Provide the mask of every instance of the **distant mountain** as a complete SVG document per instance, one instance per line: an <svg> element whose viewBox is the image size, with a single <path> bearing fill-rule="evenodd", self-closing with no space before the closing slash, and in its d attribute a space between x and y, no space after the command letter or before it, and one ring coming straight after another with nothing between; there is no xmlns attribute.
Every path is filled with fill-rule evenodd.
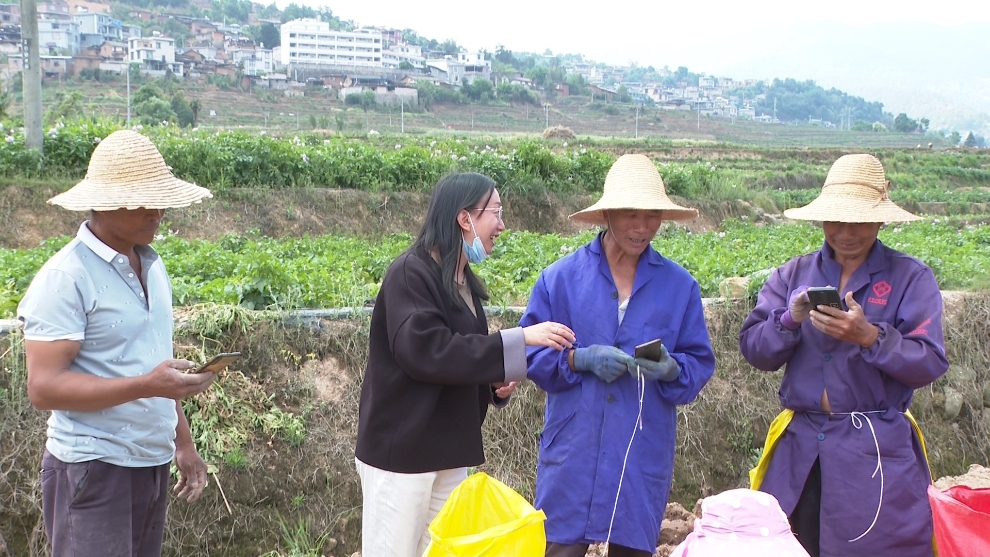
<svg viewBox="0 0 990 557"><path fill-rule="evenodd" d="M835 87L851 94L884 103L884 110L894 114L905 112L913 118L928 117L931 122L931 129L954 129L964 134L970 130L987 137L990 133L990 23L982 22L945 27L929 23L915 22L854 25L823 21L796 24L753 36L739 37L721 59L706 61L704 70L715 74L743 78L779 78L812 79L825 88Z"/></svg>

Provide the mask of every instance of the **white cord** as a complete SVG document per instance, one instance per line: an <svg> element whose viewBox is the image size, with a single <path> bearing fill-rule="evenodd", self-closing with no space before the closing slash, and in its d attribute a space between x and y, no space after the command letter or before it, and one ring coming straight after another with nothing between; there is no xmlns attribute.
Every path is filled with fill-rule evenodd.
<svg viewBox="0 0 990 557"><path fill-rule="evenodd" d="M605 541L605 553L607 556L615 516L617 511L617 506L626 467L629 455L637 430L643 430L642 420L643 406L645 394L645 386L646 382L637 364L638 407L638 414L634 426L633 432L626 450L621 470L615 499L606 540Z"/></svg>
<svg viewBox="0 0 990 557"><path fill-rule="evenodd" d="M875 516L872 523L866 531L860 535L848 541L853 542L857 541L869 533L875 525L878 519L882 505L883 494L884 490L884 479L881 460L880 450L876 434L871 422L868 416L860 412L851 412L850 415L854 426L857 430L862 428L862 420L858 417L865 419L870 428L875 443L877 454L877 466L870 478L876 477L878 471L880 475L880 495L878 505Z"/></svg>

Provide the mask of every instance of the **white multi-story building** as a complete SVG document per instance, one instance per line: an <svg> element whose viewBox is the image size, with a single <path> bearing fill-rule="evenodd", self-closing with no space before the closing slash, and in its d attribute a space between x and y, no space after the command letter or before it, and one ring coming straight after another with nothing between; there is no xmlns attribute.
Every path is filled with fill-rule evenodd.
<svg viewBox="0 0 990 557"><path fill-rule="evenodd" d="M60 19L44 17L38 20L38 35L41 54L56 55L60 54L77 55L80 51L80 41L79 24L70 18Z"/></svg>
<svg viewBox="0 0 990 557"><path fill-rule="evenodd" d="M742 83L735 80L729 77L720 77L717 81L717 87L718 87L724 90L729 90L737 88L742 86Z"/></svg>
<svg viewBox="0 0 990 557"><path fill-rule="evenodd" d="M299 19L283 23L280 28L281 38L281 61L282 65L297 64L322 64L344 66L383 67L382 56L382 36L379 30L359 30L351 32L330 30L329 23L314 19Z"/></svg>
<svg viewBox="0 0 990 557"><path fill-rule="evenodd" d="M163 75L169 70L178 77L183 77L183 64L175 62L175 54L174 39L160 36L154 36L145 38L129 38L128 43L129 63L141 63L141 72L153 75Z"/></svg>
<svg viewBox="0 0 990 557"><path fill-rule="evenodd" d="M81 51L91 47L98 47L106 42L117 43L125 41L122 22L104 14L87 12L74 15L74 20L79 24L80 40Z"/></svg>
<svg viewBox="0 0 990 557"><path fill-rule="evenodd" d="M426 65L435 81L455 86L461 86L465 78L469 84L477 78L491 80L491 61L485 60L482 52L467 53L461 52L456 60L448 56L442 59L426 59Z"/></svg>
<svg viewBox="0 0 990 557"><path fill-rule="evenodd" d="M124 23L122 26L122 36L125 41L131 38L138 38L142 37L142 30L141 26Z"/></svg>
<svg viewBox="0 0 990 557"><path fill-rule="evenodd" d="M255 49L239 48L230 50L231 60L235 65L241 65L244 75L251 76L260 76L272 74L274 70L273 61L273 54L271 49L259 48Z"/></svg>
<svg viewBox="0 0 990 557"><path fill-rule="evenodd" d="M121 41L124 39L122 22L106 14L94 13L82 13L72 16L79 25L79 32L85 34L102 35L107 41Z"/></svg>
<svg viewBox="0 0 990 557"><path fill-rule="evenodd" d="M422 67L425 62L425 58L422 52L422 47L417 45L404 44L393 44L390 47L382 52L382 60L384 68L393 69L398 69L401 62L407 62L417 68Z"/></svg>

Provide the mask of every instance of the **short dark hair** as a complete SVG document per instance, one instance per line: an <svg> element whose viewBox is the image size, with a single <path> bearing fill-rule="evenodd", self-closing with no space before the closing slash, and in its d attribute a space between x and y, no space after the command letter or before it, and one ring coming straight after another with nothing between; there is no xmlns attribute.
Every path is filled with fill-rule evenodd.
<svg viewBox="0 0 990 557"><path fill-rule="evenodd" d="M494 192L496 184L491 178L478 173L467 172L447 175L437 183L431 196L429 206L422 228L410 249L424 251L428 254L434 249L439 253L440 259L441 283L454 305L468 309L466 304L458 293L455 278L458 261L463 248L462 243L463 239L460 227L457 222L457 217L461 210L474 211L486 207ZM486 288L474 274L469 264L465 270L465 278L473 293L484 301L489 299Z"/></svg>

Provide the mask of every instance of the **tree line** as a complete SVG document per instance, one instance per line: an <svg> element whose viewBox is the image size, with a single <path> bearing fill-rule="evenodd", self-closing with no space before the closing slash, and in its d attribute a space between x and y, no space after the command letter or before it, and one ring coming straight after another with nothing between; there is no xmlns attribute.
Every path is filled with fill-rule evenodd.
<svg viewBox="0 0 990 557"><path fill-rule="evenodd" d="M861 97L850 95L835 88L825 89L812 80L799 81L792 78L774 79L769 85L761 84L730 90L728 94L737 95L752 105L757 113L774 115L783 122L807 122L811 119L826 121L854 131L873 131L877 132L894 131L902 133L927 133L931 122L926 118L913 119L903 112L896 116L883 110L883 103L867 101Z"/></svg>

